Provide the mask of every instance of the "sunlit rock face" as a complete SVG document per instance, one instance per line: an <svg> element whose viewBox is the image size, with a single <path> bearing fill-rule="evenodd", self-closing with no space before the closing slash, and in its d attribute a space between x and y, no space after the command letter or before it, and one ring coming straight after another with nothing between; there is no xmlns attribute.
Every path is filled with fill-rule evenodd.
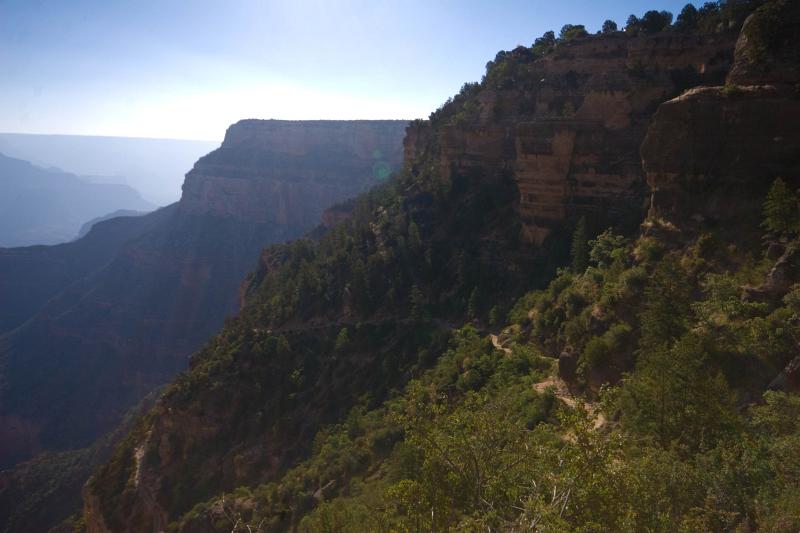
<svg viewBox="0 0 800 533"><path fill-rule="evenodd" d="M112 220L98 224L84 239L58 247L1 251L0 271L7 274L0 284L0 294L23 299L24 294L3 288L40 286L37 309L26 307L7 319L11 325L24 324L0 338L0 469L9 467L37 452L84 446L114 426L131 406L186 366L188 356L205 342L238 307L240 282L257 265L260 250L266 245L298 237L319 223L324 209L382 181L401 165L404 121L300 122L246 120L231 126L221 147L198 161L186 177L183 198L177 203L144 217ZM54 270L65 274L52 281ZM113 245L112 254L102 251Z"/></svg>
<svg viewBox="0 0 800 533"><path fill-rule="evenodd" d="M732 64L736 33L701 36L668 32L656 35L631 37L624 34L578 39L560 45L544 59L519 64L508 86L482 92L472 115L447 127L440 138L439 161L444 173L480 173L487 177L512 176L519 189L517 208L523 221L523 236L528 242L540 243L566 220L584 215L604 225L640 218L645 209L647 192L639 151L652 116L659 104L694 86L722 83ZM429 145L428 123L413 123L405 142L406 159L413 163Z"/></svg>

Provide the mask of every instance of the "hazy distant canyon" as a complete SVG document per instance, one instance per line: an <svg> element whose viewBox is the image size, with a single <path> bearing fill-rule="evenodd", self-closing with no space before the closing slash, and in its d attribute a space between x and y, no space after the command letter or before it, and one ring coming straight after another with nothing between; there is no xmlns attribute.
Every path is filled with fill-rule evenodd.
<svg viewBox="0 0 800 533"><path fill-rule="evenodd" d="M401 165L405 121L295 122L246 120L231 126L221 147L198 160L186 177L181 201L143 216L116 218L98 223L84 238L60 246L0 249L0 374L0 468L6 468L41 451L84 446L119 422L126 410L185 366L188 358L237 309L239 283L254 265L263 246L298 237L320 222L323 210L383 180Z"/></svg>
<svg viewBox="0 0 800 533"><path fill-rule="evenodd" d="M198 158L219 146L219 141L212 141L67 135L45 135L0 133L0 153L10 157L26 160L37 166L45 168L55 167L64 171L80 175L87 181L128 185L139 192L148 202L161 206L177 201L180 197L184 174Z"/></svg>

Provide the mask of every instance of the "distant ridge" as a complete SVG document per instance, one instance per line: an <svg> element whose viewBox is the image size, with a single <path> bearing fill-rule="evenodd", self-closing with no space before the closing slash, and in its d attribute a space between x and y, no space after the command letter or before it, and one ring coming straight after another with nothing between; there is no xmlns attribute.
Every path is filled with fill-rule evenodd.
<svg viewBox="0 0 800 533"><path fill-rule="evenodd" d="M156 206L144 200L136 190L124 184L94 183L82 177L56 169L44 169L23 160L8 157L0 153L0 246L8 247L41 244L56 244L74 239L85 222L118 210L150 211Z"/></svg>
<svg viewBox="0 0 800 533"><path fill-rule="evenodd" d="M127 184L141 192L145 199L158 205L165 205L178 200L184 174L199 157L219 146L219 142L209 141L130 137L111 137L84 135L0 133L0 152L12 157L23 159L45 168L53 167L84 176L98 178L91 180L109 183Z"/></svg>

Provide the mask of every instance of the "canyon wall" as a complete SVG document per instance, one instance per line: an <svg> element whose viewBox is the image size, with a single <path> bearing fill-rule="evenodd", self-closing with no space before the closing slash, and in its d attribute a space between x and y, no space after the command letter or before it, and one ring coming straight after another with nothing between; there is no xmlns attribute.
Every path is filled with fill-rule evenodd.
<svg viewBox="0 0 800 533"><path fill-rule="evenodd" d="M655 115L641 149L643 164L651 194L650 213L684 229L696 231L709 225L735 232L746 227L759 228L761 204L774 179L782 178L794 188L800 187L800 94L800 53L796 45L800 37L800 3L784 1L770 3L752 14L745 23L736 47L734 64L723 85L693 89L660 105Z"/></svg>
<svg viewBox="0 0 800 533"><path fill-rule="evenodd" d="M559 224L582 215L604 225L640 220L647 196L639 151L651 117L659 104L692 86L721 84L731 66L736 34L693 35L670 32L655 35L633 37L620 33L598 38L585 38L559 44L552 53L536 61L519 63L508 79L489 80L497 85L481 92L475 104L446 126L439 139L439 164L445 174L480 173L485 176L512 175L519 192L518 210L523 222L523 237L530 242L541 243ZM405 141L406 160L417 162L429 145L429 124L414 122Z"/></svg>
<svg viewBox="0 0 800 533"><path fill-rule="evenodd" d="M211 215L282 226L300 226L307 228L319 222L324 209L363 190L370 185L386 180L402 163L401 144L406 121L301 121L243 120L230 128L221 147L200 159L186 177L180 204L181 212L194 215Z"/></svg>
<svg viewBox="0 0 800 533"><path fill-rule="evenodd" d="M246 120L231 126L221 147L198 161L187 176L181 201L145 218L145 230L114 233L124 241L108 243L109 254L91 248L92 258L75 259L98 234L119 224L114 220L104 222L83 239L56 249L0 251L0 269L4 274L0 289L18 299L23 296L10 288L43 286L46 290L36 291L39 309L7 320L17 327L0 338L0 468L8 468L38 452L85 446L116 425L124 413L146 394L167 381L186 365L187 359L238 308L238 287L265 245L301 236L319 222L324 209L386 179L401 163L405 123L400 121L300 122ZM52 268L36 263L49 261L54 255L76 263L73 273L51 281Z"/></svg>
<svg viewBox="0 0 800 533"><path fill-rule="evenodd" d="M284 262L285 247L273 247L262 254L249 305L198 357L151 412L152 417L85 488L85 515L90 532L160 530L202 501L234 487L272 481L309 447L317 428L336 421L355 396L371 392L358 377L379 375L389 367L392 379L403 379L402 355L381 351L414 337L416 305L433 313L433 326L456 323L458 306L479 298L478 284L485 283L493 298L509 287L522 292L525 281L545 271L545 262L535 251L559 252L549 237L583 215L599 226L642 222L649 197L639 149L659 104L699 85L722 83L733 62L736 32L701 35L666 32L645 37L619 33L561 43L542 58L525 58L530 51L513 51L498 59L484 81L432 115L431 120L410 123L404 142L406 167L390 201L373 209L368 222L344 234L336 252L313 251L327 259L311 279L322 288L310 311L277 318L269 312L276 288L266 275L291 265L303 266L304 257ZM204 208L221 212L248 211L248 175L231 175L223 181L210 166L191 187L192 198L202 198L205 190L225 190L226 202ZM377 311L362 316L348 310L351 295L360 284L404 277L409 279L389 298L386 291L377 292ZM351 336L366 334L378 316L398 328L397 338L364 339L360 349L332 350L341 330ZM404 265L400 260L419 246L429 246L428 253ZM349 216L345 206L325 215L329 225ZM374 254L357 255L373 246Z"/></svg>

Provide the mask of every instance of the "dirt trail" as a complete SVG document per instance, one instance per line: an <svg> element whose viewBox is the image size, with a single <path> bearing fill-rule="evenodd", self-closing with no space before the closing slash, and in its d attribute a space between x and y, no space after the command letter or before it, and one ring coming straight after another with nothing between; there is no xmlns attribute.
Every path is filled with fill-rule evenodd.
<svg viewBox="0 0 800 533"><path fill-rule="evenodd" d="M572 408L576 407L577 403L576 397L569 391L566 382L553 374L544 380L534 385L534 389L539 393L543 393L548 389L552 388L556 397ZM603 413L601 412L597 403L584 402L584 407L593 420L595 429L598 429L606 425L607 420Z"/></svg>
<svg viewBox="0 0 800 533"><path fill-rule="evenodd" d="M563 380L555 375L552 375L544 380L534 385L534 389L538 393L543 393L548 389L552 388L554 392L555 397L563 401L569 406L574 408L577 402Z"/></svg>
<svg viewBox="0 0 800 533"><path fill-rule="evenodd" d="M556 398L562 401L573 409L577 404L576 397L571 393L565 381L556 375L551 375L542 381L535 384L534 387L537 393L544 393L547 389L552 389ZM594 426L597 430L607 424L607 420L596 403L585 402L584 406L594 421ZM491 342L495 348L502 351L507 354L511 353L511 349L504 347L499 341L498 336L494 334L490 334Z"/></svg>
<svg viewBox="0 0 800 533"><path fill-rule="evenodd" d="M494 334L490 334L490 338L492 343L495 348L504 352L507 354L511 354L511 349L504 347L499 341L498 335Z"/></svg>

